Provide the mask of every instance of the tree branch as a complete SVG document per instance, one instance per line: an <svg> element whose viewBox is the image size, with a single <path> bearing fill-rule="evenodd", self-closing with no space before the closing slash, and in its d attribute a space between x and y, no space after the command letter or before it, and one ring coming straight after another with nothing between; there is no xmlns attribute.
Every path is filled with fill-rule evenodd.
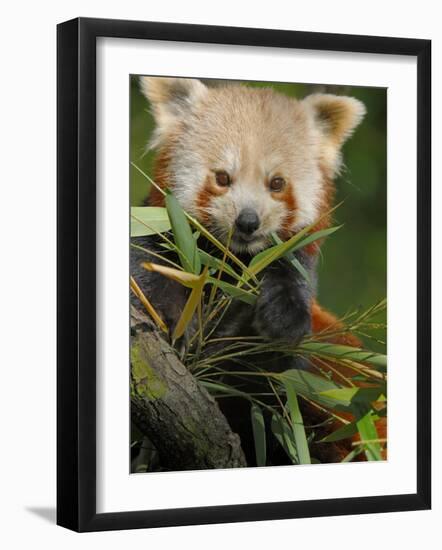
<svg viewBox="0 0 442 550"><path fill-rule="evenodd" d="M148 318L132 307L131 312L131 414L132 420L142 433L147 435L158 451L162 466L169 470L180 470L241 467L247 466L238 435L232 432L226 420L213 397L199 384L188 370L179 360L175 352L158 332Z"/></svg>

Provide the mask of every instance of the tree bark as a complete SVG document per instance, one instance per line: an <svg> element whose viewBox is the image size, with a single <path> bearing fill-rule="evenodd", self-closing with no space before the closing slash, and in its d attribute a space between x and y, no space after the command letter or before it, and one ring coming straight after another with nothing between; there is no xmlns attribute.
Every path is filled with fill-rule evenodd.
<svg viewBox="0 0 442 550"><path fill-rule="evenodd" d="M149 438L159 453L162 467L168 470L185 470L242 467L247 466L239 436L232 432L225 418L214 399L195 379L187 369L179 360L176 353L154 327L148 318L132 307L131 312L131 417L138 429Z"/></svg>

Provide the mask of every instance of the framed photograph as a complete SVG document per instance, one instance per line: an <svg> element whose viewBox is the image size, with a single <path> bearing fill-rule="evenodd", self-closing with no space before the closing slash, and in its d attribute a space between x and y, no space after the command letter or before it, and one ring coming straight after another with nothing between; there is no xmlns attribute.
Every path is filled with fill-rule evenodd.
<svg viewBox="0 0 442 550"><path fill-rule="evenodd" d="M57 523L77 532L428 509L431 505L430 386L430 86L431 44L429 40L78 18L58 25L58 420Z"/></svg>

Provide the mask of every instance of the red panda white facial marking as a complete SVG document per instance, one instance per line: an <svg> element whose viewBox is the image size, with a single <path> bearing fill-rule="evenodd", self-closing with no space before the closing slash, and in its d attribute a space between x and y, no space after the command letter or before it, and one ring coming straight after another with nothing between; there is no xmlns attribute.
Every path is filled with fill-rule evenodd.
<svg viewBox="0 0 442 550"><path fill-rule="evenodd" d="M229 85L218 88L208 88L198 80L153 78L141 77L141 89L151 103L157 124L152 146L159 148L160 168L157 173L158 184L171 187L184 209L206 224L219 238L224 239L233 231L231 246L236 251L254 254L268 245L270 235L275 232L284 240L301 228L315 222L322 213L330 208L331 182L341 164L340 147L364 114L363 104L352 98L320 94L312 95L301 101L289 98L270 89L258 89L240 85ZM243 211L248 212L246 220L257 219L259 224L246 225L236 222ZM240 228L246 227L248 234Z"/></svg>

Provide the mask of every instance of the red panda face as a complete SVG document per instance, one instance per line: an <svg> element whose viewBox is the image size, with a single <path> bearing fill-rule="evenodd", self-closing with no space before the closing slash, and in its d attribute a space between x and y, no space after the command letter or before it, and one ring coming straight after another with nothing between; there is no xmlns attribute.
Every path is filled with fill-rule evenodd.
<svg viewBox="0 0 442 550"><path fill-rule="evenodd" d="M205 132L196 128L181 136L178 146L181 152L171 165L174 176L174 191L185 208L204 223L224 242L230 237L232 250L254 254L269 244L270 234L277 233L282 239L292 234L296 229L314 221L317 216L321 193L321 174L315 159L317 155L314 143L303 142L298 149L298 154L293 154L291 145L296 139L296 131L281 120L279 124L275 116L252 113L247 108L221 114L207 110L204 119ZM296 163L296 158L301 155L308 160L301 165Z"/></svg>
<svg viewBox="0 0 442 550"><path fill-rule="evenodd" d="M158 184L172 189L185 210L205 224L216 236L225 242L229 239L234 251L254 254L268 245L273 232L284 240L301 228L315 222L325 209L329 208L330 182L340 165L340 146L363 115L363 105L354 99L325 95L312 95L302 101L297 101L268 89L257 89L236 85L231 85L219 88L207 88L199 80L151 78L141 78L141 89L152 104L157 126L151 145L159 148L156 178Z"/></svg>

